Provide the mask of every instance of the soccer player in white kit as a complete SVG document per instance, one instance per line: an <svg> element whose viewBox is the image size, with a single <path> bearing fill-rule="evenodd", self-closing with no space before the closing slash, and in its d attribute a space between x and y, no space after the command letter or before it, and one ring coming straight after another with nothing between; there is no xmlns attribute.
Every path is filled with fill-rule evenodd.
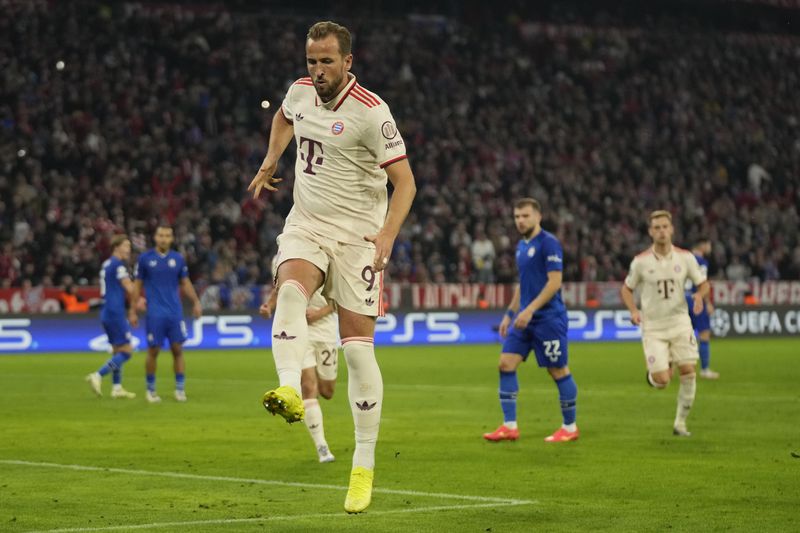
<svg viewBox="0 0 800 533"><path fill-rule="evenodd" d="M631 315L631 322L642 327L642 340L647 368L647 382L657 389L664 389L670 382L672 365L676 365L681 375L673 433L679 436L691 436L686 426L686 420L694 402L696 389L696 362L700 358L683 290L687 279L691 280L698 289L693 296L693 308L696 314L703 309L703 301L709 290L709 285L693 254L672 244L673 229L671 213L658 209L649 215L649 234L653 241L653 246L635 257L621 289L621 297ZM641 294L641 314L634 300L634 290L638 288Z"/></svg>
<svg viewBox="0 0 800 533"><path fill-rule="evenodd" d="M318 397L331 399L334 395L338 365L338 332L337 328L338 316L335 303L325 299L320 288L311 297L306 314L308 325L308 344L302 364L301 385L305 415L303 420L314 443L320 463L334 462L335 457L331 452L325 437L323 416ZM274 313L277 302L277 291L273 289L267 302L260 306L260 314L266 318L271 318ZM273 260L273 278L277 270L277 262Z"/></svg>
<svg viewBox="0 0 800 533"><path fill-rule="evenodd" d="M383 311L382 272L388 264L395 239L409 211L416 192L414 177L406 157L404 142L386 103L373 93L360 86L350 71L352 65L351 38L348 29L331 22L320 22L310 27L306 42L306 63L310 77L297 80L289 89L280 109L273 118L267 155L248 189L257 197L263 188L275 190L277 162L293 137L297 146L292 208L278 241L277 306L272 328L274 357L280 386L263 394L265 409L292 422L304 419L304 409L300 395L302 362L309 337L306 313L309 297L322 286L326 297L336 302L339 315L339 329L348 370L348 393L355 426L355 447L349 487L344 506L348 513L362 512L371 502L375 455L382 406L383 382L374 351L375 318ZM387 177L395 189L388 202Z"/></svg>

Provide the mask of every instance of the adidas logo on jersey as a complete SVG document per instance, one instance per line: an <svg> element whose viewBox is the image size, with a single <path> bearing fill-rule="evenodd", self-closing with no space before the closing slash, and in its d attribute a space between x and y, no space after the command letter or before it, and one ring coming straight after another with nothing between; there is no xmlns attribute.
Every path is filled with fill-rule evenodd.
<svg viewBox="0 0 800 533"><path fill-rule="evenodd" d="M367 297L364 301L366 305L370 306L374 304L374 300L370 297L368 299Z"/></svg>
<svg viewBox="0 0 800 533"><path fill-rule="evenodd" d="M295 121L299 121L298 122L304 119L304 116L300 113L296 113L295 117Z"/></svg>
<svg viewBox="0 0 800 533"><path fill-rule="evenodd" d="M366 400L361 403L356 402L356 406L361 410L364 411L372 410L370 409L374 408L377 403L378 402L368 403Z"/></svg>
<svg viewBox="0 0 800 533"><path fill-rule="evenodd" d="M292 336L288 335L285 331L281 331L281 333L279 334L273 335L273 338L280 340L292 340L296 338L296 336Z"/></svg>

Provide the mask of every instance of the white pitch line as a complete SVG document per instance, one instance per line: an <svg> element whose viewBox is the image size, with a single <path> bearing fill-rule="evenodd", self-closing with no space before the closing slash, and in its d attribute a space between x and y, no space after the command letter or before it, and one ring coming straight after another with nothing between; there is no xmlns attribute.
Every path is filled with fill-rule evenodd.
<svg viewBox="0 0 800 533"><path fill-rule="evenodd" d="M199 525L223 525L277 521L287 521L303 519L315 519L338 518L351 516L343 512L337 513L322 513L298 515L286 515L268 516L257 518L219 519L186 521L182 522L160 522L144 524L123 525L85 528L67 528L31 531L27 533L87 533L91 532L180 527L185 527ZM363 516L433 512L457 510L465 510L523 505L536 502L510 502L506 503L489 503L423 507L410 509L400 509L381 511L366 511Z"/></svg>
<svg viewBox="0 0 800 533"><path fill-rule="evenodd" d="M204 475L175 472L165 472L80 465L43 462L35 462L19 460L0 460L0 464L62 469L70 470L115 473L159 477L213 481L221 481L302 488L337 490L348 491L348 486L294 482L223 476ZM373 493L427 497L482 502L490 504L522 505L539 503L535 501L443 493L437 493L408 490L374 488Z"/></svg>

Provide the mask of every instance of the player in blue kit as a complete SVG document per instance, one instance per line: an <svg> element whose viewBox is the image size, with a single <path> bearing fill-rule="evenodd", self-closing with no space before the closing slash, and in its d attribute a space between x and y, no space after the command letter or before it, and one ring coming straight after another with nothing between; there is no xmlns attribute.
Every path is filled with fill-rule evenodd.
<svg viewBox="0 0 800 533"><path fill-rule="evenodd" d="M148 353L146 363L146 397L149 403L157 403L161 401L155 389L155 376L157 365L157 357L165 340L168 340L173 356L173 364L175 375L175 399L180 402L186 401L185 386L185 364L182 346L187 337L179 288L193 302L193 318L199 318L202 313L200 301L188 277L188 269L181 254L171 249L174 239L172 227L165 225L159 225L155 234L155 248L141 254L136 265L134 289L134 301L138 301L143 286L147 304L146 327L148 346ZM138 316L133 305L130 312L130 321L135 327L138 323Z"/></svg>
<svg viewBox="0 0 800 533"><path fill-rule="evenodd" d="M686 300L693 328L696 332L699 340L698 346L701 365L700 378L714 380L719 378L719 373L710 369L710 340L711 334L710 317L714 312L714 308L710 298L710 291L703 300L703 310L698 314L693 313L693 296L698 288L687 278ZM707 278L709 262L706 258L711 252L711 240L705 237L701 237L696 242L692 251L703 273Z"/></svg>
<svg viewBox="0 0 800 533"><path fill-rule="evenodd" d="M126 296L132 296L133 286L126 265L130 258L131 244L126 235L116 235L111 240L112 256L101 265L100 280L101 295L104 301L101 313L101 321L112 349L112 357L97 371L87 375L85 379L97 396L102 396L101 384L103 376L112 373L112 387L111 398L135 399L136 394L121 388L121 368L131 357L132 351L130 326L126 317Z"/></svg>
<svg viewBox="0 0 800 533"><path fill-rule="evenodd" d="M514 440L519 438L516 411L518 389L517 368L534 351L538 365L545 368L554 380L558 389L563 421L561 428L543 440L547 442L562 442L578 440L579 434L576 421L577 387L568 367L567 312L560 293L563 265L562 246L555 236L541 228L541 206L534 198L523 198L516 202L514 208L515 225L522 237L517 246L516 258L520 282L516 289L510 306L500 325L500 335L505 338L499 362L500 379L499 396L505 422L494 432L484 434L485 439L491 441Z"/></svg>

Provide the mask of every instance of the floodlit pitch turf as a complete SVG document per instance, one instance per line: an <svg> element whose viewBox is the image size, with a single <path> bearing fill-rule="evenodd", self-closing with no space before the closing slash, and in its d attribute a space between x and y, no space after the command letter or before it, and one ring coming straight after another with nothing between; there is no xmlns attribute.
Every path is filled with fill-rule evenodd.
<svg viewBox="0 0 800 533"><path fill-rule="evenodd" d="M139 352L125 368L125 385L140 395L136 400L97 399L82 378L102 363L103 354L0 356L0 531L62 530L67 531L118 530L201 531L627 531L797 531L800 527L800 457L800 402L800 342L789 339L712 342L713 366L723 374L719 382L699 381L698 397L688 425L695 435L686 440L671 436L677 384L662 392L646 387L639 343L572 344L570 362L579 387L578 417L582 437L577 443L546 444L541 439L559 426L556 388L535 363L522 366L519 408L522 438L516 443L487 443L480 435L497 427L501 416L496 396L497 346L378 348L386 389L373 503L366 515L345 515L343 507L353 442L344 368L334 401L322 401L327 437L337 461L320 466L305 427L267 415L259 403L262 392L276 382L270 354L257 351L188 352L187 404L173 401L170 356L162 353L158 385L164 403L151 406L144 401L143 358Z"/></svg>

